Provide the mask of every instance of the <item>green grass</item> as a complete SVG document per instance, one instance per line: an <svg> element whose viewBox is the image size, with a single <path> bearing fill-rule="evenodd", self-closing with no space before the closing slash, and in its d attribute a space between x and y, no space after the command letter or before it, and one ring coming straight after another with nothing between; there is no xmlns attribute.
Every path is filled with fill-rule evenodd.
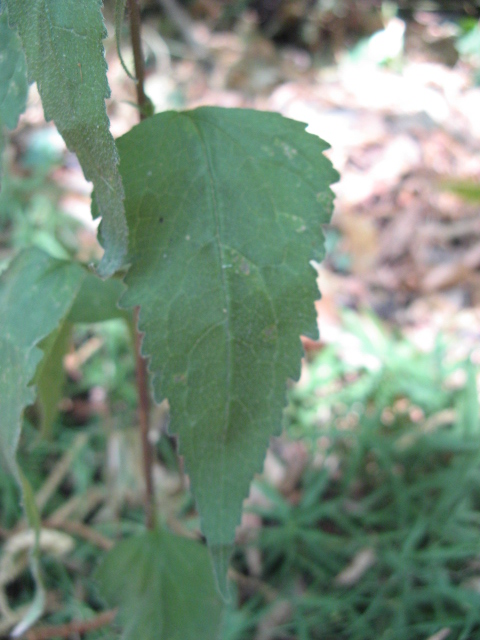
<svg viewBox="0 0 480 640"><path fill-rule="evenodd" d="M259 629L281 602L289 603L283 623L267 625L271 639L327 640L424 639L448 627L451 639L465 640L480 635L480 590L476 582L479 571L480 533L480 437L475 371L469 362L448 366L440 344L434 353L424 354L403 338L391 336L373 319L350 315L346 318L346 329L357 345L333 345L324 349L310 367L304 384L292 390L287 429L290 438L301 438L310 445L310 460L294 492L287 496L264 481L256 482L268 503L251 509L262 518L263 525L253 543L261 551L262 582L274 589L278 597L270 603L260 596L261 588L248 605L255 608ZM371 560L363 570L359 569L348 584L341 584L340 573L363 555ZM226 635L230 640L246 640L257 636L247 625L251 610L245 609L245 627ZM465 372L466 385L456 389L449 386L449 375L459 368ZM246 570L245 557L240 550L236 557L239 570Z"/></svg>

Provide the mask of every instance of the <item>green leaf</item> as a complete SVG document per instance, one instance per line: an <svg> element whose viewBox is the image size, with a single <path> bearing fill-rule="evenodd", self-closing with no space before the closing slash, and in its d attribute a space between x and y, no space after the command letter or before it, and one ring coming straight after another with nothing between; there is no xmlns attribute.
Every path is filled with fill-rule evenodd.
<svg viewBox="0 0 480 640"><path fill-rule="evenodd" d="M17 346L10 337L0 337L0 361L1 365L0 384L0 460L3 466L19 478L15 460L15 455L20 434L20 421L25 407L34 401L34 389L28 386L35 373L36 368L41 358L41 351L34 351L29 357L21 347Z"/></svg>
<svg viewBox="0 0 480 640"><path fill-rule="evenodd" d="M194 541L179 537L165 531L156 531L138 535L120 543L108 554L97 573L102 594L112 606L120 605L119 620L123 627L122 640L215 640L219 635L222 613L222 605L217 595L206 548Z"/></svg>
<svg viewBox="0 0 480 640"><path fill-rule="evenodd" d="M72 326L69 322L63 321L58 329L44 339L39 346L44 353L42 361L37 370L35 377L37 388L37 394L40 411L40 427L43 437L51 437L53 425L58 413L58 405L62 397L62 392L65 381L65 371L63 365L63 359L68 350L72 336Z"/></svg>
<svg viewBox="0 0 480 640"><path fill-rule="evenodd" d="M37 383L43 415L43 425L46 430L54 417L62 382L62 359L67 347L71 322L98 322L115 317L126 317L126 313L117 308L116 303L125 287L119 280L102 281L78 264L52 258L37 248L22 251L12 262L0 278L0 361L2 365L0 380L0 460L17 475L14 457L20 432L22 414L25 407L34 401L35 395L31 382Z"/></svg>
<svg viewBox="0 0 480 640"><path fill-rule="evenodd" d="M25 110L28 91L27 71L25 57L17 32L8 25L7 13L4 9L0 16L0 120L12 131L17 125L19 117Z"/></svg>
<svg viewBox="0 0 480 640"><path fill-rule="evenodd" d="M5 145L5 137L3 125L12 130L17 126L19 116L25 110L28 91L28 86L25 56L22 49L20 40L16 31L9 27L5 8L0 15L0 189L3 171L2 158Z"/></svg>
<svg viewBox="0 0 480 640"><path fill-rule="evenodd" d="M62 359L67 347L71 322L99 322L115 317L127 317L126 312L118 309L117 302L125 287L119 280L113 279L105 281L90 273L79 264L52 258L38 248L24 250L12 262L9 267L0 277L0 323L2 375L0 381L0 415L4 416L0 426L0 445L8 464L12 460L19 434L23 409L34 401L34 389L28 385L33 381L38 385L39 398L43 413L43 426L47 429L54 417L62 383Z"/></svg>
<svg viewBox="0 0 480 640"><path fill-rule="evenodd" d="M3 153L5 149L6 146L5 133L2 122L1 117L0 119L0 190L1 192L3 173Z"/></svg>
<svg viewBox="0 0 480 640"><path fill-rule="evenodd" d="M85 277L86 271L78 264L52 258L38 248L31 248L23 251L14 258L7 269L0 277L0 335L10 339L26 352L54 330L69 311L75 296Z"/></svg>
<svg viewBox="0 0 480 640"><path fill-rule="evenodd" d="M166 112L149 118L118 140L130 238L129 261L132 265L125 279L128 289L120 303L126 307L140 305L140 330L145 333L142 350L149 357L156 401L168 397L171 410L171 430L179 434L180 451L184 456L201 517L203 531L220 567L225 567L226 549L232 543L253 474L260 471L270 436L280 432L288 378L298 379L302 354L300 335L318 337L314 301L319 297L315 270L308 262L324 257L322 224L329 221L333 197L328 185L338 176L322 153L329 145L304 131L305 125L274 114L235 109L203 108L185 113Z"/></svg>
<svg viewBox="0 0 480 640"><path fill-rule="evenodd" d="M31 489L16 462L16 452L20 435L23 410L36 399L33 383L37 383L44 432L48 430L55 416L63 379L62 359L68 345L71 323L77 314L83 322L97 321L126 314L116 308L116 302L124 287L119 280L102 281L77 264L52 258L40 250L35 248L26 250L19 254L0 277L0 463L15 476L21 489L24 509L30 526L37 531L37 545L31 557L31 569L36 585L36 595L24 618L13 632L20 636L43 612L45 593L40 579L38 537L40 520ZM95 301L88 305L88 295L95 295ZM74 301L80 304L76 311Z"/></svg>
<svg viewBox="0 0 480 640"><path fill-rule="evenodd" d="M121 281L115 278L104 281L93 274L89 273L85 278L73 304L68 318L71 323L96 323L106 321L115 318L124 318L129 317L132 315L118 308L118 302L121 296L125 292L125 287Z"/></svg>
<svg viewBox="0 0 480 640"><path fill-rule="evenodd" d="M47 120L53 120L70 150L76 152L87 179L93 182L99 211L103 218L100 233L105 249L105 254L98 269L102 276L110 275L123 265L127 244L127 230L124 212L122 184L118 170L118 160L114 140L110 133L105 101L109 94L102 40L106 35L101 9L101 0L95 0L6 0L10 23L17 26L26 56L30 80L37 83Z"/></svg>
<svg viewBox="0 0 480 640"><path fill-rule="evenodd" d="M30 249L19 254L0 277L0 360L1 365L0 382L0 463L16 477L22 493L24 508L29 524L37 532L37 544L31 559L31 567L36 586L36 594L24 618L14 631L18 636L39 618L43 610L45 597L39 571L38 550L38 536L40 521L30 486L16 463L16 452L20 435L22 415L25 407L35 399L34 388L30 385L42 356L42 351L36 346L40 341L53 332L68 312L77 291L84 277L85 271L78 265L53 259L37 249Z"/></svg>
<svg viewBox="0 0 480 640"><path fill-rule="evenodd" d="M34 389L28 385L33 379L38 365L42 357L42 351L36 345L54 331L69 311L78 290L85 276L85 272L79 265L54 259L37 249L29 249L19 254L0 277L0 335L2 339L0 346L0 361L2 365L2 373L0 381L0 414L2 418L0 426L0 457L8 468L17 475L15 459L15 453L20 431L22 414L25 407L34 400Z"/></svg>

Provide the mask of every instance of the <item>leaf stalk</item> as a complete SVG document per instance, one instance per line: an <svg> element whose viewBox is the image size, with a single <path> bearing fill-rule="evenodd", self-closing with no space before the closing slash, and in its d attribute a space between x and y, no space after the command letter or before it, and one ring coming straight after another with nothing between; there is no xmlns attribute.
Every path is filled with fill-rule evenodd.
<svg viewBox="0 0 480 640"><path fill-rule="evenodd" d="M140 120L146 119L146 107L149 102L144 90L145 70L145 65L141 42L141 18L139 0L128 0L129 17L130 27L130 34L133 53L136 79L137 102L140 113Z"/></svg>

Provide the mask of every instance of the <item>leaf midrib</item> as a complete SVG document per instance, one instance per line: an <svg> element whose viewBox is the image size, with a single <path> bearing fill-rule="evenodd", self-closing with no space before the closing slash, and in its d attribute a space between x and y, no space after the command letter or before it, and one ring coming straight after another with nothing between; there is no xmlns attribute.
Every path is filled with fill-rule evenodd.
<svg viewBox="0 0 480 640"><path fill-rule="evenodd" d="M230 336L230 314L231 310L229 289L225 271L222 267L224 263L224 255L222 239L222 226L218 208L218 203L216 198L214 172L208 147L205 141L202 131L193 118L188 117L188 114L180 114L186 116L198 136L205 157L209 180L212 206L211 211L212 211L215 224L215 232L219 264L219 270L221 275L222 287L224 298L224 307L227 311L224 326L225 326L226 344L227 349L226 356L226 366L227 372L226 381L227 401L225 407L224 419L226 427L223 432L223 437L224 443L227 439L228 433L230 426L231 392L232 378L231 372L232 368L232 350ZM221 463L225 464L224 456ZM224 473L222 477L226 477Z"/></svg>

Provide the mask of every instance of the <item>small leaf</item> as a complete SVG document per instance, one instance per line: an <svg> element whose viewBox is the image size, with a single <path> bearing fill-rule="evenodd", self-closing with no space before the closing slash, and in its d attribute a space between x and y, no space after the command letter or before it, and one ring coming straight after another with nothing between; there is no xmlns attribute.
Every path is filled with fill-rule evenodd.
<svg viewBox="0 0 480 640"><path fill-rule="evenodd" d="M22 348L16 345L10 337L0 337L0 361L1 365L0 384L0 460L3 467L19 478L15 460L16 451L20 434L20 421L24 408L34 401L34 389L28 385L35 373L36 368L42 356L41 352L37 350L29 357Z"/></svg>
<svg viewBox="0 0 480 640"><path fill-rule="evenodd" d="M214 640L219 637L222 614L222 605L216 593L208 556L207 549L198 543L163 531L143 533L120 543L107 555L97 574L101 593L112 606L120 606L119 621L123 627L122 640Z"/></svg>
<svg viewBox="0 0 480 640"><path fill-rule="evenodd" d="M29 78L37 83L47 120L53 120L70 150L76 152L86 178L94 184L99 213L102 217L100 235L105 248L105 254L98 269L102 276L108 276L121 267L124 261L127 244L127 230L124 212L122 184L118 170L118 160L114 141L109 129L109 121L106 113L105 100L110 94L106 76L106 65L102 41L106 36L100 0L17 0L6 0L10 24L16 25L26 54Z"/></svg>
<svg viewBox="0 0 480 640"><path fill-rule="evenodd" d="M35 376L37 391L38 404L40 409L40 428L42 435L47 438L51 436L54 422L58 414L58 405L62 397L62 392L65 381L65 371L63 365L63 359L68 350L72 335L72 326L69 322L63 321L59 328L42 341L39 345L44 354Z"/></svg>
<svg viewBox="0 0 480 640"><path fill-rule="evenodd" d="M37 345L43 339L52 333L67 314L86 273L79 265L54 259L37 249L28 249L19 254L0 277L0 336L2 336L0 359L2 365L0 397L0 449L4 464L18 475L16 471L15 454L21 427L21 420L24 408L34 400L34 390L30 385L43 354Z"/></svg>
<svg viewBox="0 0 480 640"><path fill-rule="evenodd" d="M0 278L0 324L2 373L0 382L4 391L0 393L0 414L3 418L0 424L0 444L10 462L18 439L23 409L34 401L34 389L28 385L33 381L39 385L40 402L47 415L43 418L45 428L52 421L61 386L62 358L68 344L69 326L74 322L99 322L115 317L130 317L126 312L118 309L116 302L126 287L118 280L112 279L105 281L90 273L79 264L52 258L38 248L24 250L12 262Z"/></svg>
<svg viewBox="0 0 480 640"><path fill-rule="evenodd" d="M203 531L215 556L215 567L225 570L228 546L232 543L252 477L260 471L270 436L280 432L288 378L299 379L302 352L300 334L316 338L318 334L314 301L319 297L315 270L309 263L324 257L322 223L329 222L333 197L329 186L338 176L322 153L327 144L304 131L305 125L273 114L233 109L205 108L183 113L166 112L149 118L118 140L130 237L130 270L126 277L127 291L120 303L126 307L140 305L140 330L145 333L142 350L149 357L156 401L169 398L172 431L179 434L180 451L184 456L201 517Z"/></svg>
<svg viewBox="0 0 480 640"><path fill-rule="evenodd" d="M118 308L118 302L125 288L122 282L114 278L107 280L102 280L97 276L85 270L83 279L66 320L62 322L59 328L44 339L39 346L45 354L37 370L35 377L37 388L38 403L40 408L40 421L42 436L50 437L54 421L58 413L58 404L62 396L62 390L65 379L65 372L63 366L63 358L67 351L71 340L72 324L81 322L88 323L101 322L115 318L122 318L130 322L132 314Z"/></svg>

